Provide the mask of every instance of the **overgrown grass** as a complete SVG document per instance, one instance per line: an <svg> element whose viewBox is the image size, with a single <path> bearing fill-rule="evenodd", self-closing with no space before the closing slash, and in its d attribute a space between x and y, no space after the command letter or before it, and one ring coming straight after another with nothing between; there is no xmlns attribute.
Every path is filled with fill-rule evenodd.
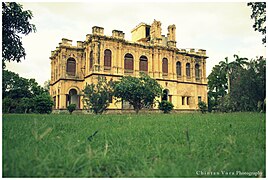
<svg viewBox="0 0 268 180"><path fill-rule="evenodd" d="M237 174L237 171L246 172L262 172L262 177L265 177L265 114L255 113L234 113L230 114L152 114L130 115L103 115L99 116L87 115L3 115L2 167L4 177L220 177L249 177L249 174ZM226 175L223 171L231 173Z"/></svg>

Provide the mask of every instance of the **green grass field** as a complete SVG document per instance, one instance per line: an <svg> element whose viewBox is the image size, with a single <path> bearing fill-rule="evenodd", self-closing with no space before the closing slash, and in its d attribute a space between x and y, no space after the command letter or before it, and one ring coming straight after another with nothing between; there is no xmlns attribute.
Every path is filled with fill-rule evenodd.
<svg viewBox="0 0 268 180"><path fill-rule="evenodd" d="M94 115L3 115L2 128L2 166L3 177L224 177L251 177L260 176L265 177L265 153L266 149L265 138L265 114L253 113L209 114L175 114L105 115L98 116Z"/></svg>

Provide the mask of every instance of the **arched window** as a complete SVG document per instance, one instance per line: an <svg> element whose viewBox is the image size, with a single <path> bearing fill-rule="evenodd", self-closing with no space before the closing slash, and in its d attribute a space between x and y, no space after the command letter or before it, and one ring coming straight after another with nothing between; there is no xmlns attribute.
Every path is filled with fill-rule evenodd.
<svg viewBox="0 0 268 180"><path fill-rule="evenodd" d="M90 60L89 64L89 68L90 70L93 66L93 51L90 52L90 57L89 58Z"/></svg>
<svg viewBox="0 0 268 180"><path fill-rule="evenodd" d="M181 62L178 61L176 64L176 69L177 77L181 76Z"/></svg>
<svg viewBox="0 0 268 180"><path fill-rule="evenodd" d="M124 60L124 71L130 73L132 73L134 69L134 60L133 55L128 53L128 54L125 55Z"/></svg>
<svg viewBox="0 0 268 180"><path fill-rule="evenodd" d="M67 64L66 71L68 75L75 76L76 72L76 62L74 58L68 58L67 60Z"/></svg>
<svg viewBox="0 0 268 180"><path fill-rule="evenodd" d="M167 75L168 73L168 59L167 58L163 58L162 63L162 71L163 75Z"/></svg>
<svg viewBox="0 0 268 180"><path fill-rule="evenodd" d="M111 50L107 49L104 51L104 69L110 69L111 67L112 54Z"/></svg>
<svg viewBox="0 0 268 180"><path fill-rule="evenodd" d="M200 78L200 66L201 65L197 64L195 66L195 72L196 80L199 80Z"/></svg>
<svg viewBox="0 0 268 180"><path fill-rule="evenodd" d="M143 72L148 72L148 60L146 56L142 56L140 57L139 66L139 70Z"/></svg>
<svg viewBox="0 0 268 180"><path fill-rule="evenodd" d="M187 63L186 66L186 76L189 77L190 77L190 63Z"/></svg>

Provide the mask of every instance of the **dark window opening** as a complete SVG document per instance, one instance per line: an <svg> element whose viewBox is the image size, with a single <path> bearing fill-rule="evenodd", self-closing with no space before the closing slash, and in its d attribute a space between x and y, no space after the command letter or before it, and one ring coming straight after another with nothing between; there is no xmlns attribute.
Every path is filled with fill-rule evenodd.
<svg viewBox="0 0 268 180"><path fill-rule="evenodd" d="M196 80L200 80L200 68L199 64L196 64L195 67L195 72Z"/></svg>
<svg viewBox="0 0 268 180"><path fill-rule="evenodd" d="M168 59L167 58L163 58L162 63L162 72L164 76L167 76L168 72Z"/></svg>
<svg viewBox="0 0 268 180"><path fill-rule="evenodd" d="M182 105L186 104L185 103L185 97L182 97Z"/></svg>
<svg viewBox="0 0 268 180"><path fill-rule="evenodd" d="M110 69L111 67L112 54L111 50L107 49L104 51L104 69Z"/></svg>
<svg viewBox="0 0 268 180"><path fill-rule="evenodd" d="M187 105L191 104L190 103L190 97L187 97L186 102L187 100Z"/></svg>
<svg viewBox="0 0 268 180"><path fill-rule="evenodd" d="M186 76L189 77L190 77L190 63L187 63L186 66Z"/></svg>
<svg viewBox="0 0 268 180"><path fill-rule="evenodd" d="M89 69L92 69L93 65L93 51L91 51L90 54L90 60L89 65Z"/></svg>
<svg viewBox="0 0 268 180"><path fill-rule="evenodd" d="M198 103L202 101L202 100L201 96L198 96Z"/></svg>
<svg viewBox="0 0 268 180"><path fill-rule="evenodd" d="M132 55L128 53L128 54L125 55L124 60L124 69L126 73L133 73L134 65L134 59Z"/></svg>
<svg viewBox="0 0 268 180"><path fill-rule="evenodd" d="M140 59L139 66L139 70L143 72L148 72L148 60L146 56L141 56Z"/></svg>
<svg viewBox="0 0 268 180"><path fill-rule="evenodd" d="M176 69L177 77L180 76L181 76L181 63L178 61L176 64Z"/></svg>
<svg viewBox="0 0 268 180"><path fill-rule="evenodd" d="M67 65L66 70L68 75L75 76L76 72L76 62L74 58L68 58L67 63Z"/></svg>

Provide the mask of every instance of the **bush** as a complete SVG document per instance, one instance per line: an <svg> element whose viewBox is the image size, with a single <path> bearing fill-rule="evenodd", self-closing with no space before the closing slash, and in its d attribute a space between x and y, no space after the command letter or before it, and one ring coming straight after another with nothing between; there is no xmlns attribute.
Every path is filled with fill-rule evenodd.
<svg viewBox="0 0 268 180"><path fill-rule="evenodd" d="M206 113L207 109L207 104L205 102L201 101L198 103L198 106L200 110L200 111L203 113L201 114Z"/></svg>
<svg viewBox="0 0 268 180"><path fill-rule="evenodd" d="M84 108L88 110L92 110L95 114L101 114L106 110L109 105L112 98L113 92L111 86L113 82L111 79L108 83L105 77L99 76L98 78L98 82L97 84L93 84L87 85L83 91L83 96Z"/></svg>
<svg viewBox="0 0 268 180"><path fill-rule="evenodd" d="M71 105L67 106L67 108L70 114L72 114L72 113L76 108L76 104L69 104Z"/></svg>
<svg viewBox="0 0 268 180"><path fill-rule="evenodd" d="M164 113L168 113L173 110L174 105L170 102L169 101L165 101L165 100L159 103L159 110L163 111Z"/></svg>
<svg viewBox="0 0 268 180"><path fill-rule="evenodd" d="M39 95L34 98L35 111L38 113L43 114L47 113L48 114L52 112L53 101L51 97L48 93L44 93L40 95Z"/></svg>

